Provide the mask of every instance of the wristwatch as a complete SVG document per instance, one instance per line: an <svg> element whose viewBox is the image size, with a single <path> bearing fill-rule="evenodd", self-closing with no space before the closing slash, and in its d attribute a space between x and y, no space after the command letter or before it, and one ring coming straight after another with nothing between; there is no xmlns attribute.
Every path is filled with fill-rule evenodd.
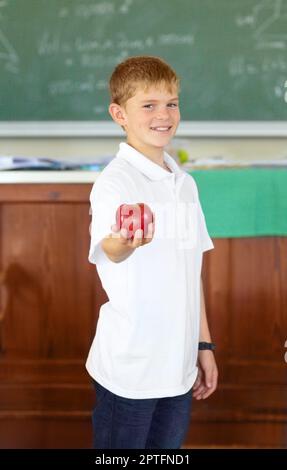
<svg viewBox="0 0 287 470"><path fill-rule="evenodd" d="M199 342L198 345L198 349L201 350L210 350L214 351L216 346L215 345L214 343L208 342Z"/></svg>

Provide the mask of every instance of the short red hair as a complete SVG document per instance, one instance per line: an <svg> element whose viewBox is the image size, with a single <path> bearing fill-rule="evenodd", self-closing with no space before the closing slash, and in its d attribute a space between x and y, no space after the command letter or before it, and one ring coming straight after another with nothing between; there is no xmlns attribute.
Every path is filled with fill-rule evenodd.
<svg viewBox="0 0 287 470"><path fill-rule="evenodd" d="M135 57L130 57L117 65L110 78L109 84L111 103L116 103L120 105L124 105L128 99L134 96L139 86L146 90L151 85L157 85L164 84L170 93L175 86L179 90L180 79L170 65L159 57L151 56L133 56Z"/></svg>

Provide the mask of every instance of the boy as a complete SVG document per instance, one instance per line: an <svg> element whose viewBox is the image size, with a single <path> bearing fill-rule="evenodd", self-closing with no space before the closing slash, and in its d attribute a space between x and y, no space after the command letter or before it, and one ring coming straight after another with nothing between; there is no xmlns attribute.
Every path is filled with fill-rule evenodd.
<svg viewBox="0 0 287 470"><path fill-rule="evenodd" d="M116 67L110 79L111 102L109 109L112 119L126 131L126 143L121 143L116 158L109 163L98 178L91 192L92 222L89 261L96 264L101 281L109 299L101 308L95 337L86 364L89 373L95 381L97 401L93 414L94 444L96 448L150 448L165 449L180 448L188 429L192 394L196 399L207 398L217 387L217 370L206 316L201 279L202 252L214 248L206 227L198 196L196 185L192 177L180 169L176 162L163 150L176 132L180 119L178 98L179 79L170 66L157 56L130 57ZM154 213L154 221L149 224L147 236L143 237L142 230L137 230L133 239L128 238L128 232L115 224L116 209L122 204L135 204L140 202L147 204Z"/></svg>

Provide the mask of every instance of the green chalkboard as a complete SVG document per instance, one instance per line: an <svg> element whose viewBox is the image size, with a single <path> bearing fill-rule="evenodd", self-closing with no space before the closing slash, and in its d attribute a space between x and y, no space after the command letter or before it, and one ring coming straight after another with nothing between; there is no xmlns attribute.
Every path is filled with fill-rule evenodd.
<svg viewBox="0 0 287 470"><path fill-rule="evenodd" d="M115 65L127 56L138 55L155 55L163 57L176 69L182 80L181 103L182 121L287 121L287 0L15 0L0 0L0 121L110 121L107 111L108 99L107 80Z"/></svg>

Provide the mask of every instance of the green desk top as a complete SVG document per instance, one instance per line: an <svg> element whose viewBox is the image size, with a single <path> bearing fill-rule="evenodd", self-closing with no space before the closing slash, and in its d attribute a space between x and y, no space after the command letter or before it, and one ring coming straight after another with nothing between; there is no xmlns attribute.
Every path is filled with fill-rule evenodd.
<svg viewBox="0 0 287 470"><path fill-rule="evenodd" d="M287 235L287 169L246 168L244 169L223 169L193 170L189 172L194 178L197 184L208 229L211 237L227 237L278 236Z"/></svg>

